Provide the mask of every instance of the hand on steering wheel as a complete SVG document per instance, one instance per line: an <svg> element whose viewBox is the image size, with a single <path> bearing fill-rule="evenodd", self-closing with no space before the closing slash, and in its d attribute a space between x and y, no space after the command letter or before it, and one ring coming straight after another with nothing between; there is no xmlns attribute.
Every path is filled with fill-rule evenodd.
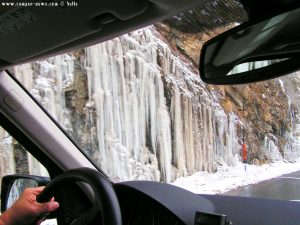
<svg viewBox="0 0 300 225"><path fill-rule="evenodd" d="M84 182L90 185L93 190L94 194L95 201L93 207L85 212L85 213L71 223L72 225L79 224L88 224L94 216L96 216L99 211L101 211L102 225L122 225L122 219L121 212L118 200L115 192L112 186L103 175L99 172L90 168L79 168L77 169L73 169L65 172L54 179L47 185L43 191L37 198L37 202L47 202L53 197L55 192L62 183L67 182Z"/></svg>

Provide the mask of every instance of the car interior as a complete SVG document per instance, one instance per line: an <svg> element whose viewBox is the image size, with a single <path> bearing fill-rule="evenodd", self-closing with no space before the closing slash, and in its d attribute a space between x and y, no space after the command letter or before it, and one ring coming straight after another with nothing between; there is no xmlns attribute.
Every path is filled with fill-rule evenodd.
<svg viewBox="0 0 300 225"><path fill-rule="evenodd" d="M0 125L34 157L45 167L49 174L50 179L43 176L19 175L6 176L2 179L1 196L1 213L9 207L8 200L15 183L19 179L35 181L35 186L47 186L37 200L44 203L54 197L60 204L59 210L48 215L48 219L55 218L58 225L74 224L133 225L137 224L146 225L204 225L291 224L300 224L300 206L299 202L237 197L233 196L195 194L170 184L151 181L132 181L116 182L95 163L88 158L86 154L54 118L43 107L13 74L10 69L15 66L83 48L112 39L119 36L164 20L184 11L191 10L214 0L134 0L44 1L45 4L52 4L56 7L38 7L28 2L10 0L7 6L0 2L0 98ZM200 77L209 84L239 84L269 79L299 70L298 60L300 51L299 37L299 5L297 0L275 0L271 2L254 0L240 0L249 17L249 21L212 39L204 45L200 59ZM281 22L267 40L255 43L257 48L246 56L241 54L249 45L249 33L255 38L265 30L260 27L275 18L290 18ZM280 60L265 68L229 75L228 72L238 65L247 61ZM232 38L237 42L239 37L244 37L241 42L246 43L236 53L225 48ZM282 40L281 32L289 34L282 46L288 46L276 52L273 48L276 44L270 46L265 43L271 41ZM238 56L226 65L228 58ZM219 67L220 62L226 62ZM274 70L279 72L274 75Z"/></svg>

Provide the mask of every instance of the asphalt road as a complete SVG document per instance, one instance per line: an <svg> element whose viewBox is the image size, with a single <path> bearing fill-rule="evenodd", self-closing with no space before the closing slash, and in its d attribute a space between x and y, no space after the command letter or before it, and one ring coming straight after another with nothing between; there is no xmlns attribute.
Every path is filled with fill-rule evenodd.
<svg viewBox="0 0 300 225"><path fill-rule="evenodd" d="M224 195L232 195L248 197L269 198L273 199L286 200L300 200L300 171L298 171L293 173L281 176L270 180L264 181L254 185L250 185L236 190L225 193Z"/></svg>

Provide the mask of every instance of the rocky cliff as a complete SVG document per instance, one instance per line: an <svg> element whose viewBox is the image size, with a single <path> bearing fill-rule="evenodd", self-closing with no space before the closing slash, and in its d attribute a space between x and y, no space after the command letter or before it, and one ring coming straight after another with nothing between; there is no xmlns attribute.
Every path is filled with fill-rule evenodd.
<svg viewBox="0 0 300 225"><path fill-rule="evenodd" d="M234 112L242 122L238 129L240 146L244 142L248 147L248 154L249 162L259 164L284 158L293 161L298 151L298 145L293 142L290 137L294 129L292 124L295 122L295 116L298 112L298 100L295 99L297 83L293 84L293 92L286 93L286 82L288 86L295 81L297 74L294 77L284 78L284 84L281 79L277 79L270 81L247 85L223 86L217 86L207 85L207 89L216 93L221 104L226 113ZM175 52L178 52L191 60L196 69L199 65L199 52L204 42L238 24L247 21L247 16L242 7L237 1L231 0L225 1L215 1L195 10L191 10L174 17L156 25L156 27Z"/></svg>

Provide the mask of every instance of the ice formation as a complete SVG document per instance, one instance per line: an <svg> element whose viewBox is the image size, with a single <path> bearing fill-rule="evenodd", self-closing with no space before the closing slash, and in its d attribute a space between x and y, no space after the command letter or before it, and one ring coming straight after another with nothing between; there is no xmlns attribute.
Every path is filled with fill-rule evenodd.
<svg viewBox="0 0 300 225"><path fill-rule="evenodd" d="M180 58L174 55L168 46L160 40L152 27L137 31L87 49L86 52L87 56L85 61L87 70L89 87L89 102L95 105L101 168L113 177L121 179L142 179L161 180L169 182L176 177L188 175L200 170L214 171L217 162L232 166L237 162L239 151L236 129L236 124L240 122L234 114L226 115L213 93L209 92L191 67Z"/></svg>
<svg viewBox="0 0 300 225"><path fill-rule="evenodd" d="M240 147L237 127L242 125L235 113L226 113L219 103L218 94L206 88L193 68L180 54L176 55L160 38L154 27L148 27L83 50L78 58L73 54L65 54L15 68L15 73L32 94L71 135L81 137L81 144L90 147L85 150L104 172L117 181L124 180L143 179L170 182L179 177L190 175L198 171L215 171L218 165L235 166L240 159ZM87 97L84 104L84 118L74 117L72 103L78 100L73 96L71 100L66 98L66 93L77 88L74 84L79 72L86 79ZM276 148L276 143L268 137L265 138L265 152L275 159L280 159L280 155Z"/></svg>

